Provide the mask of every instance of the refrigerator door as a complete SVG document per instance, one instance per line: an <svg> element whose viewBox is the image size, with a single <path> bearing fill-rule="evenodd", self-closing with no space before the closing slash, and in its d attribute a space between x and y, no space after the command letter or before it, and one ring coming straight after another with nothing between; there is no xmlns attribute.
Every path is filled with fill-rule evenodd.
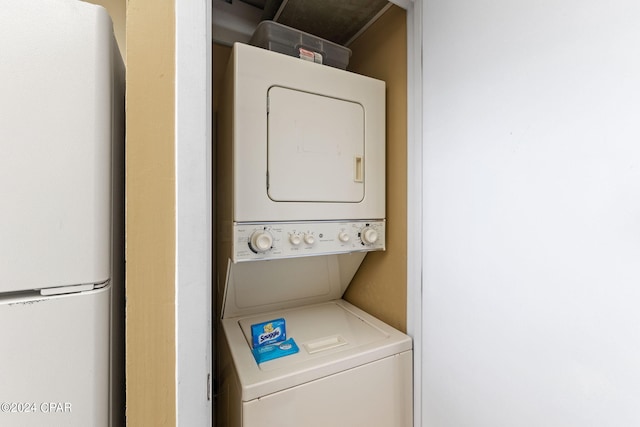
<svg viewBox="0 0 640 427"><path fill-rule="evenodd" d="M112 31L109 16L103 8L81 2L42 0L11 0L3 2L0 17L0 184L0 293L106 281L109 277L110 259L111 166L113 65L111 53Z"/></svg>
<svg viewBox="0 0 640 427"><path fill-rule="evenodd" d="M0 425L7 427L65 426L70 427L105 427L109 425L109 315L111 286L99 290L53 297L33 297L5 298L0 301L0 325L3 325L2 348L0 356Z"/></svg>

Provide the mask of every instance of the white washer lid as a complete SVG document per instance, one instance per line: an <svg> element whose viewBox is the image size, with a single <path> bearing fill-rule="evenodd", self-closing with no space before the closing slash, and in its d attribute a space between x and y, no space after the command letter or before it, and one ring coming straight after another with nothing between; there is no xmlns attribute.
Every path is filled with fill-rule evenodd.
<svg viewBox="0 0 640 427"><path fill-rule="evenodd" d="M233 263L228 261L227 272L221 314L222 318L235 318L334 300L341 298L364 258L367 252L354 252L343 254Z"/></svg>
<svg viewBox="0 0 640 427"><path fill-rule="evenodd" d="M248 401L304 383L412 349L411 338L343 300L336 300L319 304L283 310L242 318L223 319L222 324L236 369L241 388L241 400ZM257 365L252 353L250 325L281 317L286 320L287 338L293 338L301 350L297 353Z"/></svg>

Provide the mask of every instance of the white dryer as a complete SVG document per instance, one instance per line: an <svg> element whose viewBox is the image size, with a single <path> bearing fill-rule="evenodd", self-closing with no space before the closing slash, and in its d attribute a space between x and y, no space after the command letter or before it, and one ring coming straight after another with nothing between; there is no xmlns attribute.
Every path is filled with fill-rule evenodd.
<svg viewBox="0 0 640 427"><path fill-rule="evenodd" d="M341 299L367 252L385 248L385 84L381 81L242 44L235 44L226 74L220 109L217 159L218 225L217 306L220 321L218 329L217 410L219 425L229 427L335 426L400 427L412 425L412 342L409 337ZM287 336L295 339L300 352L258 364L252 353L251 325L279 318L286 319Z"/></svg>

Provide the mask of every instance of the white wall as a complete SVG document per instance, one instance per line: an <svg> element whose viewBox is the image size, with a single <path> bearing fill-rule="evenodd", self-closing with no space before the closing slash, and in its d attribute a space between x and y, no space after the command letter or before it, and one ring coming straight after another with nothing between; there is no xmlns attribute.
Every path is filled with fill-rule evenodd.
<svg viewBox="0 0 640 427"><path fill-rule="evenodd" d="M424 0L423 5L424 120L422 366L422 425L426 427L503 426L640 426L640 315L640 111L640 3L634 0Z"/></svg>

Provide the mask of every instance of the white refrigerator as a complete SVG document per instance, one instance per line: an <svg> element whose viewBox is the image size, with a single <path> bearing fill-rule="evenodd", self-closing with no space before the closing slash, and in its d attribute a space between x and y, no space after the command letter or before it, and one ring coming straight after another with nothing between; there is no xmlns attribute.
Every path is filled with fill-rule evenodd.
<svg viewBox="0 0 640 427"><path fill-rule="evenodd" d="M53 425L87 427L121 425L123 420L123 238L123 161L124 67L114 40L111 21L104 8L73 0L5 0L0 9L0 332L0 425L21 427Z"/></svg>
<svg viewBox="0 0 640 427"><path fill-rule="evenodd" d="M640 425L640 30L640 3L634 0L480 0L424 0L424 41L424 206L421 368L421 420L424 427L626 427Z"/></svg>

